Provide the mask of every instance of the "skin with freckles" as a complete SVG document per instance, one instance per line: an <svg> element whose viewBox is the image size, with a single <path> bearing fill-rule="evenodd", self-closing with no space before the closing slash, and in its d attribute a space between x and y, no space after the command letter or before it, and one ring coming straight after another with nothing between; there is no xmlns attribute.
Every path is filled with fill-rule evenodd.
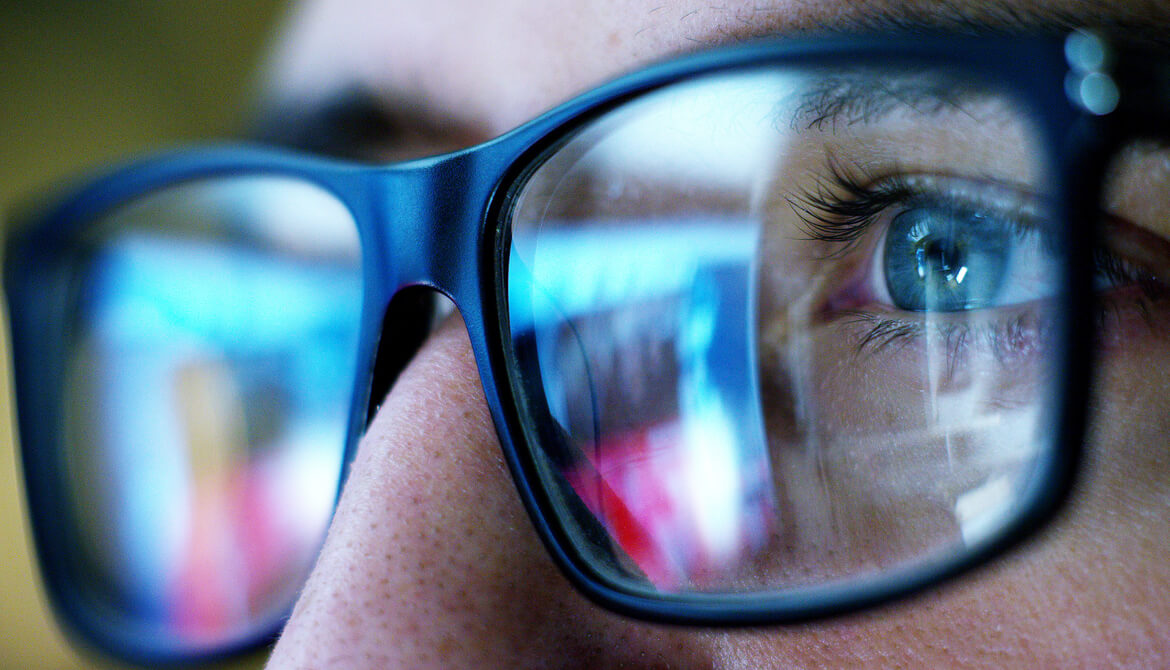
<svg viewBox="0 0 1170 670"><path fill-rule="evenodd" d="M1170 320L1163 300L1161 321L1114 314L1119 325L1104 335L1102 372L1095 388L1087 462L1069 507L1040 536L988 567L912 599L851 616L798 626L713 630L653 625L624 618L592 605L561 576L530 526L502 459L462 322L456 314L439 327L398 380L363 438L321 555L268 665L272 668L652 667L1157 667L1170 652L1170 565L1170 460L1165 449L1170 430L1170 375L1149 372L1170 369ZM911 15L945 25L968 19L1005 22L995 7L981 2L843 3L802 0L708 4L610 0L592 3L452 0L441 3L314 2L299 8L271 65L272 100L318 102L359 85L390 108L405 105L443 119L469 137L488 139L601 80L655 59L746 36L873 24ZM1125 160L1154 166L1131 179L1122 166L1105 206L1139 233L1120 236L1116 248L1141 247L1151 268L1167 261L1156 245L1131 243L1136 234L1165 243L1170 226L1143 194L1165 192L1165 158L1137 156ZM1167 27L1167 11L1136 3L1117 3L1110 16L1083 16L1083 22ZM1083 2L1059 3L1061 23L1085 9ZM1024 17L1056 7L1031 3L1013 7Z"/></svg>

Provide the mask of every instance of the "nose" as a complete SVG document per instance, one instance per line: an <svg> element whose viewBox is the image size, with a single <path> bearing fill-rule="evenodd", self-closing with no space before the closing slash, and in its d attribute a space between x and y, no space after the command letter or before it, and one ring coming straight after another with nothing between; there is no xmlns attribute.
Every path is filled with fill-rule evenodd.
<svg viewBox="0 0 1170 670"><path fill-rule="evenodd" d="M269 668L425 668L569 666L594 667L665 666L668 653L677 664L680 652L703 665L694 638L669 629L633 622L596 608L575 592L553 565L531 527L513 487L496 438L462 320L455 314L435 331L395 383L361 441L322 552L270 660Z"/></svg>

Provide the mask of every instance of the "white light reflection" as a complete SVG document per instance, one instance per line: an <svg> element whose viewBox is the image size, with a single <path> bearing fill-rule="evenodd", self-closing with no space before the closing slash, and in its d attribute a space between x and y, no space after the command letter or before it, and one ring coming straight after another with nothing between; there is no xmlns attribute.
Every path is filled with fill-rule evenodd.
<svg viewBox="0 0 1170 670"><path fill-rule="evenodd" d="M751 185L759 176L767 173L788 134L776 132L779 104L800 89L802 77L775 71L760 71L735 77L721 76L671 88L663 95L651 96L625 108L614 119L604 119L597 129L606 134L605 140L592 149L589 157L600 166L616 166L613 170L625 173L652 176L664 183L695 183L707 186L724 185L738 186Z"/></svg>
<svg viewBox="0 0 1170 670"><path fill-rule="evenodd" d="M352 224L352 216L341 202L315 185L293 178L264 176L250 178L242 177L223 181L210 188L199 190L192 196L204 199L202 204L219 213L237 226L248 226L251 232L275 249L301 256L356 261L360 253L357 226ZM323 222L345 222L345 225L323 225Z"/></svg>
<svg viewBox="0 0 1170 670"><path fill-rule="evenodd" d="M1039 419L1038 402L1025 390L1033 386L1027 369L1009 370L991 339L998 336L979 330L996 326L953 322L955 315L926 311L924 315L925 327L926 420L921 440L924 444L945 444L947 473L938 472L940 489L954 495L953 514L962 543L970 545L985 541L1000 530L1016 500L1027 463L1035 456L1035 428ZM928 283L927 305L935 304L932 292ZM963 444L961 455L956 455L956 444Z"/></svg>
<svg viewBox="0 0 1170 670"><path fill-rule="evenodd" d="M1015 486L1009 476L997 476L978 487L961 494L957 498L954 511L964 543L968 545L978 544L992 536L1000 529L1007 518L1015 500Z"/></svg>
<svg viewBox="0 0 1170 670"><path fill-rule="evenodd" d="M679 355L683 370L680 379L681 415L684 436L683 445L685 468L684 498L693 523L697 550L703 561L720 565L735 561L741 551L743 504L743 488L740 447L718 388L713 382L707 362L710 348L722 345L715 342L715 306L700 298L693 303L680 325Z"/></svg>
<svg viewBox="0 0 1170 670"><path fill-rule="evenodd" d="M744 548L742 541L745 510L743 506L744 490L735 434L717 396L712 395L705 399L699 399L694 408L684 413L685 490L699 550L705 562L726 565L738 560Z"/></svg>

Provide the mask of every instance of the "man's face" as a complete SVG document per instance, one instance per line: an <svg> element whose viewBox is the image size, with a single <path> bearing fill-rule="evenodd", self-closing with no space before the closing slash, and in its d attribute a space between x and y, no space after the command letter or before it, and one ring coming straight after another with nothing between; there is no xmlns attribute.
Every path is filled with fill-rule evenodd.
<svg viewBox="0 0 1170 670"><path fill-rule="evenodd" d="M1165 315L1156 314L1144 324L1105 332L1085 473L1067 511L1038 540L981 571L919 597L854 616L798 626L711 630L643 624L589 604L558 572L530 527L505 469L462 323L454 316L437 330L393 388L362 441L321 556L273 656L272 667L520 667L580 665L586 667L1021 666L1055 667L1156 666L1170 650L1170 567L1163 558L1170 549L1170 400L1170 344ZM1002 6L981 1L911 3L786 1L667 4L627 0L591 2L451 1L444 3L311 3L301 8L274 63L272 99L289 108L326 104L357 89L379 103L383 133L362 134L362 145L336 149L386 160L487 140L609 77L669 55L754 36L917 23L944 25L987 24L1008 29L1059 29L1074 24L1118 26L1147 37L1170 27L1170 11L1134 1L1091 10L1079 2ZM1137 155L1107 196L1109 212L1134 222L1156 257L1170 230L1158 203L1170 182L1170 161L1158 153ZM1170 268L1170 256L1149 261Z"/></svg>

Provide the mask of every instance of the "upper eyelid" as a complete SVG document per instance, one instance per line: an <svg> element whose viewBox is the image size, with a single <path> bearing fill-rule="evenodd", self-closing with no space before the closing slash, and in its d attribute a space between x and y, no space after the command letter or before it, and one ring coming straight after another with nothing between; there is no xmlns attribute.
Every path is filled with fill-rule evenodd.
<svg viewBox="0 0 1170 670"><path fill-rule="evenodd" d="M877 215L891 206L911 206L915 203L992 213L1015 220L1021 234L1044 229L1043 199L1020 186L1006 185L993 180L980 180L964 177L894 173L888 176L862 181L849 171L840 170L831 162L832 182L846 194L834 193L824 182L820 182L815 193L807 193L785 199L801 222L807 239L841 245L824 258L836 258L848 253L872 226Z"/></svg>

